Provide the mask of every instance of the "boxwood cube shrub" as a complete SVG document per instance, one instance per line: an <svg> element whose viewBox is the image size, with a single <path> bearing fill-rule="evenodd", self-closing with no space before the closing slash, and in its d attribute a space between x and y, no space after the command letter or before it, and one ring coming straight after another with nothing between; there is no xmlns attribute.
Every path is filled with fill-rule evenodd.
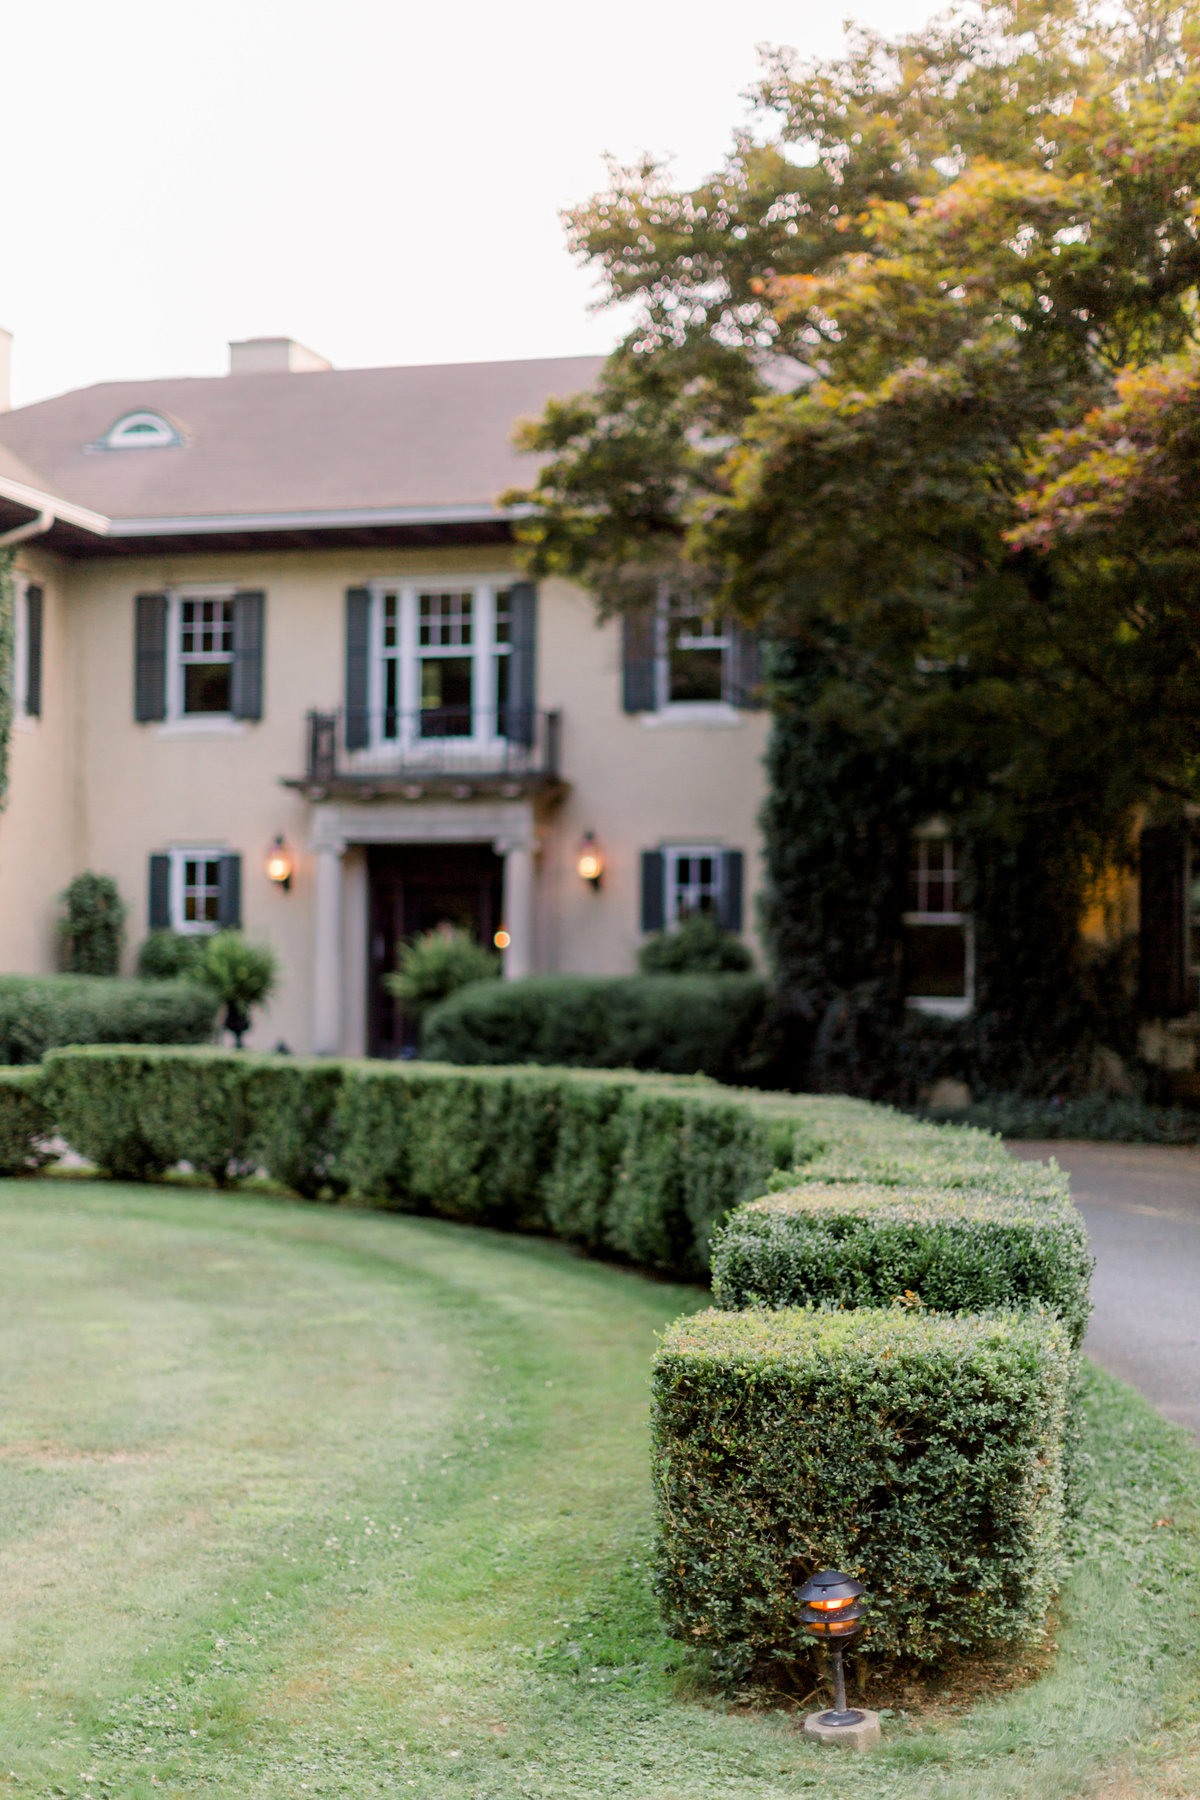
<svg viewBox="0 0 1200 1800"><path fill-rule="evenodd" d="M978 1651L1029 1639L1043 1623L1060 1571L1063 1510L1063 1429L1071 1356L1067 1328L1051 1315L946 1316L878 1309L713 1311L680 1319L663 1337L653 1375L653 1451L658 1530L657 1586L670 1632L709 1655L714 1670L731 1679L797 1660L796 1589L819 1567L843 1568L863 1582L871 1599L870 1650L876 1656L935 1661L950 1651Z"/></svg>
<svg viewBox="0 0 1200 1800"><path fill-rule="evenodd" d="M44 1141L54 1133L53 1119L46 1102L44 1077L41 1068L0 1069L0 1176L29 1175L53 1158Z"/></svg>
<svg viewBox="0 0 1200 1800"><path fill-rule="evenodd" d="M807 1123L807 1138L799 1143L794 1180L823 1183L854 1182L911 1188L972 1189L993 1194L1010 1191L1035 1196L1065 1196L1067 1180L1054 1162L1019 1165L1008 1155L1001 1139L986 1131L956 1125L932 1125L887 1107L850 1099L821 1097L800 1110Z"/></svg>
<svg viewBox="0 0 1200 1800"><path fill-rule="evenodd" d="M830 1304L845 1307L879 1306L910 1298L937 1312L973 1312L1030 1306L1052 1310L1064 1320L1073 1347L1081 1342L1089 1315L1088 1284L1093 1261L1082 1219L1064 1192L1043 1193L1044 1173L1027 1165L1010 1164L1017 1178L994 1193L981 1188L917 1189L858 1183L816 1183L753 1200L737 1209L717 1235L713 1249L713 1287L718 1306L729 1309Z"/></svg>

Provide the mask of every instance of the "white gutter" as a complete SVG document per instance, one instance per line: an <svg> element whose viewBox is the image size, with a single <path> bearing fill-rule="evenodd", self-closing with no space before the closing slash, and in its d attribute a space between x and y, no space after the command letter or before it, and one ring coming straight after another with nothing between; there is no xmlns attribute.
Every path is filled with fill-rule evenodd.
<svg viewBox="0 0 1200 1800"><path fill-rule="evenodd" d="M166 517L114 519L106 522L106 536L113 538L293 530L348 529L369 527L450 524L499 523L527 515L532 509L524 506L507 510L480 504L453 504L438 506L312 510L247 514L193 515Z"/></svg>
<svg viewBox="0 0 1200 1800"><path fill-rule="evenodd" d="M106 535L110 522L105 516L60 498L6 477L0 477L0 496L41 512L49 511L54 519L76 525L97 535Z"/></svg>
<svg viewBox="0 0 1200 1800"><path fill-rule="evenodd" d="M41 510L35 518L0 535L0 550L15 546L25 541L44 534L49 530L55 521L55 514L49 510Z"/></svg>
<svg viewBox="0 0 1200 1800"><path fill-rule="evenodd" d="M188 515L114 519L4 477L0 477L0 497L37 510L37 518L0 536L0 548L46 533L56 521L75 526L94 536L112 540L240 533L501 523L528 516L533 510L528 505L505 509L480 503L378 508L319 509L253 514Z"/></svg>

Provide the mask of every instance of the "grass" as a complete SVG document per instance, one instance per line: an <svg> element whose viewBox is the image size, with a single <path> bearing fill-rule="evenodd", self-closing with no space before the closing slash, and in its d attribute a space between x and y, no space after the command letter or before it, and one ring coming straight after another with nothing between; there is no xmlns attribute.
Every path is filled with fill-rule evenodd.
<svg viewBox="0 0 1200 1800"><path fill-rule="evenodd" d="M0 1183L0 1795L279 1799L421 1795L422 1800L728 1800L1006 1800L1010 1797L1181 1800L1200 1786L1200 1681L1194 1649L1200 1600L1199 1458L1188 1440L1124 1387L1097 1375L1088 1384L1088 1444L1094 1462L1076 1572L1064 1596L1057 1658L1043 1680L935 1721L893 1713L881 1754L850 1760L800 1741L794 1710L752 1711L708 1693L658 1627L649 1588L645 1421L652 1334L702 1295L575 1258L562 1247L427 1221L188 1190L42 1180Z"/></svg>

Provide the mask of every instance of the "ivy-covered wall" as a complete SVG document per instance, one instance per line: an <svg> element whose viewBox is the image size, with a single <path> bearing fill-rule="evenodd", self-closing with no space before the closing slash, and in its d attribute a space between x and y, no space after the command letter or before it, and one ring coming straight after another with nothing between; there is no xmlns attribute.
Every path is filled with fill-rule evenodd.
<svg viewBox="0 0 1200 1800"><path fill-rule="evenodd" d="M9 751L15 703L15 677L14 660L15 638L14 585L13 577L14 551L0 551L0 811L8 795Z"/></svg>
<svg viewBox="0 0 1200 1800"><path fill-rule="evenodd" d="M945 754L940 745L894 742L865 718L858 725L827 709L831 666L808 646L776 645L772 652L773 723L767 758L768 798L764 809L765 869L762 924L775 975L783 1070L789 1084L912 1103L941 1076L965 1080L975 1092L1005 1090L1042 1094L1085 1087L1098 1044L1129 1052L1134 1022L1118 958L1091 955L1080 934L1089 877L1089 842L1072 831L1063 807L1050 806L988 824L986 798L992 777L983 755ZM904 1003L903 923L911 833L935 815L945 819L964 852L963 908L974 918L975 1004L968 1018L951 1021L916 1012Z"/></svg>

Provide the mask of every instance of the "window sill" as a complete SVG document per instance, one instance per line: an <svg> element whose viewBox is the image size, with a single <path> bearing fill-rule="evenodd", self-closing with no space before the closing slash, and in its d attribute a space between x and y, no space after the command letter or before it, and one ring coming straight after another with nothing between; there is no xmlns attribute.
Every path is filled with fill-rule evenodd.
<svg viewBox="0 0 1200 1800"><path fill-rule="evenodd" d="M12 722L14 731L28 733L35 732L40 722L39 715L31 715L21 711L16 711Z"/></svg>
<svg viewBox="0 0 1200 1800"><path fill-rule="evenodd" d="M653 712L639 714L642 726L648 729L692 728L709 729L741 728L745 723L744 712L725 702L692 702L673 704Z"/></svg>
<svg viewBox="0 0 1200 1800"><path fill-rule="evenodd" d="M905 1004L910 1009L927 1015L951 1019L962 1019L969 1015L972 1009L972 1002L969 997L937 996L907 997Z"/></svg>
<svg viewBox="0 0 1200 1800"><path fill-rule="evenodd" d="M238 737L245 735L249 722L223 714L185 716L156 724L154 735L158 737L175 738L195 738Z"/></svg>

